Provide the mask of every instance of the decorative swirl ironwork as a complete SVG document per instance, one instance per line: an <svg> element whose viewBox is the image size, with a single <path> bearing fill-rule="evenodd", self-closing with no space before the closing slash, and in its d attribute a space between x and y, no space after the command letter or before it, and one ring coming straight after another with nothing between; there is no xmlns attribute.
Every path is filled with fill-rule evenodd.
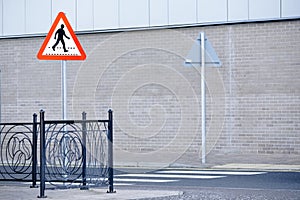
<svg viewBox="0 0 300 200"><path fill-rule="evenodd" d="M91 121L79 121L75 123L62 124L57 122L46 121L48 123L45 134L46 138L45 150L46 148L46 180L57 187L71 187L73 183L77 182L81 184L83 179L82 175L83 169L83 162L86 161L86 183L92 185L102 185L106 182L108 170L107 141L107 126L105 122ZM86 158L83 158L83 150L85 146ZM86 123L86 129L83 130L83 123ZM85 141L83 141L83 134L86 134Z"/></svg>
<svg viewBox="0 0 300 200"><path fill-rule="evenodd" d="M106 123L93 122L89 122L88 124L87 122L87 140L86 144L87 154L87 175L90 184L99 185L100 185L104 184L108 175L108 154L107 150L108 150L107 127Z"/></svg>
<svg viewBox="0 0 300 200"><path fill-rule="evenodd" d="M0 136L1 146L0 152L2 167L1 165L0 172L4 179L10 179L23 180L27 178L31 174L32 170L31 166L32 164L32 136L33 132L32 130L32 126L28 125L20 124L13 125L2 125Z"/></svg>
<svg viewBox="0 0 300 200"><path fill-rule="evenodd" d="M81 176L82 160L82 149L83 147L81 135L82 131L81 128L74 124L50 124L46 132L46 173L47 175L46 179L53 184L57 184L56 182L74 182Z"/></svg>
<svg viewBox="0 0 300 200"><path fill-rule="evenodd" d="M109 169L108 164L108 120L82 120L78 121L45 121L46 129L44 132L45 139L45 161L46 181L56 186L70 187L76 183L85 187L87 184L92 185L100 185L107 184L108 174ZM41 166L37 167L37 158L41 151L37 151L37 133L42 132L36 122L32 123L0 123L0 179L5 180L12 180L25 181L32 180L34 185L37 180L36 175ZM40 172L40 182L42 170Z"/></svg>

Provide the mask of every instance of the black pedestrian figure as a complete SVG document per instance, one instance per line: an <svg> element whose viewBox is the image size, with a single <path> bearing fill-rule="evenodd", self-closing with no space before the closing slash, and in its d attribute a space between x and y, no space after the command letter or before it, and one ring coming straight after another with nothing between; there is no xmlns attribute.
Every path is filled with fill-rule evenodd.
<svg viewBox="0 0 300 200"><path fill-rule="evenodd" d="M55 34L54 39L56 39L56 35L58 35L56 43L52 46L53 51L55 51L55 47L57 46L59 42L61 42L63 46L64 52L68 52L68 51L65 46L64 37L63 39L64 35L67 39L71 39L64 33L66 32L62 29L64 29L64 25L62 24L61 23L61 28L57 30Z"/></svg>

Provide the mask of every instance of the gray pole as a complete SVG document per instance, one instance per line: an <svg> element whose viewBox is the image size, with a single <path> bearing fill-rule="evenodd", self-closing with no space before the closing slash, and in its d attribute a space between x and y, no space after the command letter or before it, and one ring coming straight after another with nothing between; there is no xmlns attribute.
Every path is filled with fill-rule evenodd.
<svg viewBox="0 0 300 200"><path fill-rule="evenodd" d="M67 119L67 92L66 75L66 60L62 60L61 63L61 75L62 73L61 82L61 86L62 92L61 90L62 102L62 119L65 120ZM65 141L69 138L67 136L63 136L63 141L62 146L63 150L63 154L66 155L67 150L66 143ZM67 165L68 161L68 158L65 156L63 159L63 168L65 169ZM67 129L65 125L63 129L64 131L65 134L67 131ZM63 175L66 176L68 175Z"/></svg>
<svg viewBox="0 0 300 200"><path fill-rule="evenodd" d="M2 112L1 107L2 109L1 95L1 68L0 70L0 124L1 122Z"/></svg>
<svg viewBox="0 0 300 200"><path fill-rule="evenodd" d="M66 60L62 60L61 63L61 68L62 80L61 85L62 93L61 91L62 101L62 119L65 120L67 119L67 91L66 74Z"/></svg>
<svg viewBox="0 0 300 200"><path fill-rule="evenodd" d="M206 162L206 96L205 89L206 91L205 80L205 36L204 32L202 32L200 33L201 49L201 109L202 127L202 164L205 164Z"/></svg>

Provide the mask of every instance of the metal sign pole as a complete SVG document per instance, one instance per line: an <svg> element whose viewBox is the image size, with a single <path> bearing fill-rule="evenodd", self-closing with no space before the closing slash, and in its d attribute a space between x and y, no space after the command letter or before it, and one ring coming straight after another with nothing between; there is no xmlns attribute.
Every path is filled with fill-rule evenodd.
<svg viewBox="0 0 300 200"><path fill-rule="evenodd" d="M1 122L2 112L1 107L2 109L2 102L1 99L2 101L1 96L2 91L1 88L2 87L1 80L1 68L0 71L0 124ZM1 127L0 126L0 128L1 128Z"/></svg>
<svg viewBox="0 0 300 200"><path fill-rule="evenodd" d="M187 56L187 57L184 63L184 66L190 66L194 67L194 63L195 64L200 67L201 67L201 111L202 131L201 129L202 135L201 133L202 145L201 150L202 164L206 164L206 89L205 68L211 66L216 67L220 67L221 63L215 51L214 50L206 37L204 32L200 32L200 34Z"/></svg>
<svg viewBox="0 0 300 200"><path fill-rule="evenodd" d="M204 32L201 32L200 40L201 44L201 67L201 109L202 127L202 164L205 164L206 162L206 95L205 76L205 36Z"/></svg>
<svg viewBox="0 0 300 200"><path fill-rule="evenodd" d="M61 84L62 92L61 91L62 95L61 95L62 97L62 119L65 120L67 119L67 91L66 74L66 60L62 60L61 63L61 68L62 80Z"/></svg>
<svg viewBox="0 0 300 200"><path fill-rule="evenodd" d="M62 119L65 120L67 119L67 93L66 74L66 60L62 60L61 63L61 75L62 73L61 80L61 86L62 90L61 92L62 100ZM66 145L68 140L67 129L66 125L64 125L63 130L64 131L62 144L61 148L62 148L63 155L66 155L68 150ZM63 170L66 170L68 161L68 157L66 156L64 156L63 161ZM62 175L66 178L67 178L67 174ZM65 184L65 183L66 182L62 183Z"/></svg>

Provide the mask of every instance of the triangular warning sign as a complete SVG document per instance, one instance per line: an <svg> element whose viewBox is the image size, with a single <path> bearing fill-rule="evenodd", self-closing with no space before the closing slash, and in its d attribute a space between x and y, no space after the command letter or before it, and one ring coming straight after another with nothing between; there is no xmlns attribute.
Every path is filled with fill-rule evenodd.
<svg viewBox="0 0 300 200"><path fill-rule="evenodd" d="M85 60L86 55L75 34L71 26L64 13L60 12L57 16L39 51L36 58L43 60Z"/></svg>

